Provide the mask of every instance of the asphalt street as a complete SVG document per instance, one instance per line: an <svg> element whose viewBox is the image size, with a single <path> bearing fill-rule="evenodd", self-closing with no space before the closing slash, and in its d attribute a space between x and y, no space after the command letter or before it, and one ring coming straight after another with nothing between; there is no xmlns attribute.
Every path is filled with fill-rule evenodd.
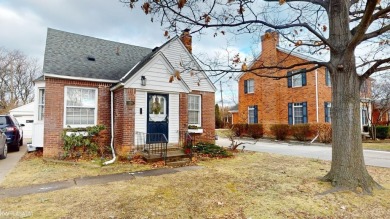
<svg viewBox="0 0 390 219"><path fill-rule="evenodd" d="M245 146L245 150L271 153L294 156L311 158L323 160L331 160L332 156L332 149L330 145L307 144L297 143L288 143L279 141L267 140L262 139L257 142L251 139L242 139L237 142L244 142L244 144L240 145L238 149L242 149L242 146ZM390 152L370 150L364 150L364 157L366 165L382 167L390 168ZM226 147L230 146L231 142L228 138L219 138L215 144Z"/></svg>

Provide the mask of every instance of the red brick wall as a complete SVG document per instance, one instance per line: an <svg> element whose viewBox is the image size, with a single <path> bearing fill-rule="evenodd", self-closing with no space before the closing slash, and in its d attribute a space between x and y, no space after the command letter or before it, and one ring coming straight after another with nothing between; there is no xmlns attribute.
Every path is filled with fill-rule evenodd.
<svg viewBox="0 0 390 219"><path fill-rule="evenodd" d="M126 152L130 151L132 146L134 146L135 117L135 105L127 105L125 101L130 100L135 101L135 97L136 91L135 89L126 89L122 88L114 91L114 124L115 128L114 137L114 144L117 152Z"/></svg>
<svg viewBox="0 0 390 219"><path fill-rule="evenodd" d="M215 141L215 93L209 92L194 91L190 94L194 94L201 95L202 103L201 102L202 112L202 123L201 125L203 129L203 133L201 134L190 134L194 136L195 136L196 141L199 142L207 142L214 143ZM186 110L188 111L188 106ZM187 99L187 104L188 104L188 100ZM187 111L186 114L188 114ZM182 114L181 117L183 117Z"/></svg>
<svg viewBox="0 0 390 219"><path fill-rule="evenodd" d="M46 78L45 114L44 123L44 150L43 155L46 157L57 157L62 150L63 142L62 144L61 136L64 126L64 92L65 86L86 87L98 88L98 99L97 124L102 124L106 126L109 134L110 132L110 88L111 84L107 83L90 82L60 79L50 78ZM104 144L109 145L110 143L110 135L102 139Z"/></svg>
<svg viewBox="0 0 390 219"><path fill-rule="evenodd" d="M316 98L315 71L307 72L307 85L302 87L287 88L287 79L276 80L269 78L259 77L252 73L245 73L239 80L239 110L238 117L239 123L247 123L248 114L248 107L251 105L258 105L258 122L265 124L288 123L288 103L293 102L307 102L308 106L308 122L313 123L317 121L316 102ZM262 54L253 66L253 69L260 66L270 66L272 65L287 66L297 63L306 62L303 59L286 54L277 50L275 46L278 44L276 42L277 38L273 33L267 37L263 37L262 48ZM331 102L331 87L326 86L325 81L325 68L321 68L317 70L318 94L318 122L325 122L324 102ZM257 75L285 76L289 70L267 69L254 70ZM244 80L254 79L254 94L244 94ZM307 65L294 68L297 70L304 68L309 69L314 65ZM267 133L267 124L265 130Z"/></svg>
<svg viewBox="0 0 390 219"><path fill-rule="evenodd" d="M188 127L188 94L184 93L180 93L179 96L179 117L179 130L180 132L187 131Z"/></svg>

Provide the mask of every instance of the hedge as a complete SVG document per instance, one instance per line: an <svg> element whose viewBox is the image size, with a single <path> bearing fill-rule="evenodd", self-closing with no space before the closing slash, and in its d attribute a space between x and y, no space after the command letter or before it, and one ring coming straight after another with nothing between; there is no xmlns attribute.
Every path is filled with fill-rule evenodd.
<svg viewBox="0 0 390 219"><path fill-rule="evenodd" d="M380 139L384 139L389 138L390 128L389 126L376 126L376 137Z"/></svg>

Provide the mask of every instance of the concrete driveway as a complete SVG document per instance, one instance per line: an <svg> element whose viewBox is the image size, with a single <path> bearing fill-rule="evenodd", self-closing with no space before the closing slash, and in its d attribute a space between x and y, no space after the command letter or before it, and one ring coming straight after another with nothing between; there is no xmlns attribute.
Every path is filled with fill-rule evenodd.
<svg viewBox="0 0 390 219"><path fill-rule="evenodd" d="M24 145L20 147L20 151L16 152L9 152L6 159L4 159L0 160L0 182L1 184L7 174L14 168L20 159L26 152L27 150L26 143L24 143ZM25 139L24 142L26 142Z"/></svg>
<svg viewBox="0 0 390 219"><path fill-rule="evenodd" d="M286 155L294 156L311 158L323 160L332 160L332 150L331 145L314 145L298 143L291 143L291 144L284 142L268 140L264 140L262 139L256 142L251 139L246 140L245 139L241 140L238 140L238 142L244 142L244 144L239 146L240 150L244 145L246 150L261 152L265 152ZM390 168L390 152L369 150L364 150L364 157L366 165L382 167ZM231 142L226 138L219 138L215 144L226 147L230 146Z"/></svg>

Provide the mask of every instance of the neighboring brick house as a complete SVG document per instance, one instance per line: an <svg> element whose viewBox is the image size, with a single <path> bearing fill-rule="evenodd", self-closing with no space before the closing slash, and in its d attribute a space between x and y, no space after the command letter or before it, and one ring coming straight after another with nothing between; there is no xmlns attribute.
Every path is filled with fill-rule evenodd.
<svg viewBox="0 0 390 219"><path fill-rule="evenodd" d="M373 107L372 114L372 122L377 125L390 125L390 105L389 100L379 100L376 102L372 103ZM382 101L382 103L379 102ZM387 107L386 105L387 102Z"/></svg>
<svg viewBox="0 0 390 219"><path fill-rule="evenodd" d="M291 70L269 69L258 69L251 72L243 73L238 76L238 82L239 104L238 111L232 112L234 123L262 123L265 127L266 134L269 134L269 127L273 124L285 124L318 123L331 122L330 109L331 111L331 81L329 73L325 67L319 68L309 73L305 70L315 67L313 63L306 65L297 67ZM261 38L262 51L259 57L251 64L250 69L255 69L260 66L277 66L284 67L299 63L304 63L310 61L321 61L314 58L301 54L287 50L278 46L279 40L279 36L277 32L268 31ZM278 76L287 76L300 71L301 73L290 77L277 80L270 78L256 76L256 74Z"/></svg>
<svg viewBox="0 0 390 219"><path fill-rule="evenodd" d="M153 49L130 45L66 32L52 29L48 29L43 70L43 76L35 82L36 105L35 126L32 146L44 146L44 157L57 156L62 150L61 133L65 127L85 127L100 124L106 125L107 129L103 137L105 144L109 146L111 137L116 151L130 151L137 141L136 132L147 133L163 133L171 144L178 144L180 131L187 131L189 125L194 125L200 127L197 139L204 141L214 141L215 131L214 104L215 88L211 82L196 62L191 53L191 38L187 29L180 37L176 36L161 46ZM183 63L188 63L198 70L189 72L182 68ZM113 136L109 135L113 126ZM177 78L177 72L182 72ZM171 76L176 76L173 81Z"/></svg>

